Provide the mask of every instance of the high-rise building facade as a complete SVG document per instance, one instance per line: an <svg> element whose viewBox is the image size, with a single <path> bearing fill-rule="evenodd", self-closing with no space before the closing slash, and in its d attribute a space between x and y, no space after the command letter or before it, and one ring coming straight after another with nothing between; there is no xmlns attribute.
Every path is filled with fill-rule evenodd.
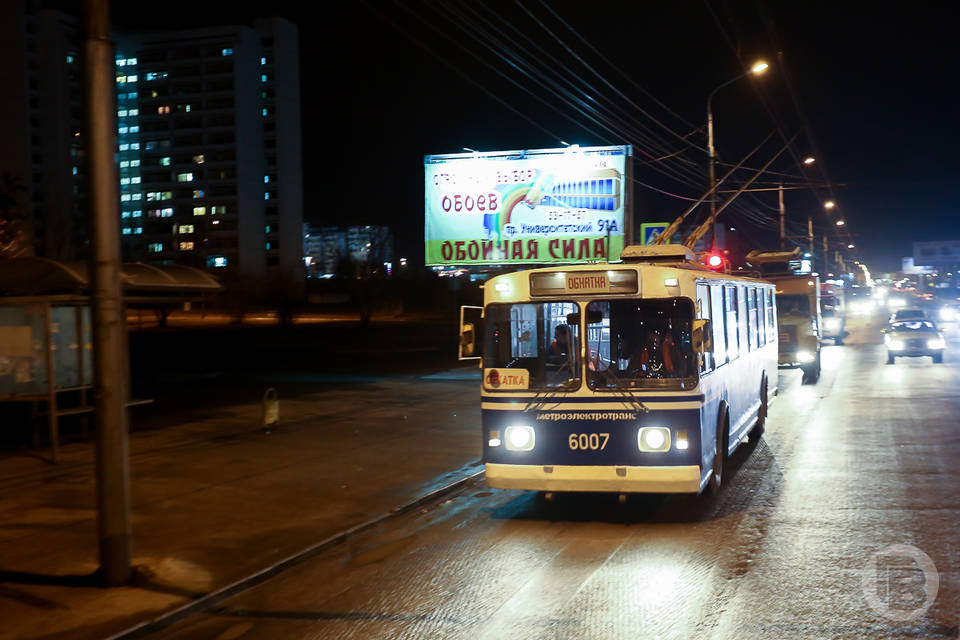
<svg viewBox="0 0 960 640"><path fill-rule="evenodd" d="M83 114L79 23L75 17L52 9L41 9L37 0L6 3L0 26L0 55L5 63L0 66L0 120L5 128L0 138L0 170L3 188L13 190L12 196L21 203L31 227L32 246L28 250L61 261L85 256L85 181L81 133Z"/></svg>
<svg viewBox="0 0 960 640"><path fill-rule="evenodd" d="M298 36L296 26L278 17L243 25L146 33L116 33L117 151L120 179L122 240L125 259L162 264L176 263L198 266L224 278L274 287L281 281L302 288L302 188ZM36 0L12 2L12 20L0 21L0 53L5 59L0 78L6 94L0 102L0 119L8 128L0 139L0 169L22 183L36 238L36 253L59 260L85 256L81 36L76 18L55 10L42 9Z"/></svg>
<svg viewBox="0 0 960 640"><path fill-rule="evenodd" d="M258 21L253 27L235 26L119 36L116 55L118 132L121 191L121 225L125 250L132 258L148 262L190 264L237 277L263 280L275 275L285 280L304 277L301 250L302 204L298 50L296 26L280 18Z"/></svg>

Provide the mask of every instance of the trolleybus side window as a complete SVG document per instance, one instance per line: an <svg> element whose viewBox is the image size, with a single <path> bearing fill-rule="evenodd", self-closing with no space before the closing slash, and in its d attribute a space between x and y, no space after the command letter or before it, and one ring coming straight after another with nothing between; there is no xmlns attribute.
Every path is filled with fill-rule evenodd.
<svg viewBox="0 0 960 640"><path fill-rule="evenodd" d="M749 352L750 348L747 335L747 321L748 317L745 292L745 287L738 285L735 287L737 294L737 308L738 331L739 342L738 355L745 355Z"/></svg>
<svg viewBox="0 0 960 640"><path fill-rule="evenodd" d="M704 284L696 284L697 298L697 307L698 313L697 318L702 319L711 320L712 317L710 305L710 298L708 285ZM701 373L708 372L714 369L713 356L708 352L703 352L700 364L700 369Z"/></svg>
<svg viewBox="0 0 960 640"><path fill-rule="evenodd" d="M758 318L756 296L757 290L752 287L746 287L748 323L747 323L749 347L752 351L759 346L758 332Z"/></svg>
<svg viewBox="0 0 960 640"><path fill-rule="evenodd" d="M737 287L734 285L724 285L724 304L727 335L727 350L728 360L731 361L737 358L739 354L738 321L737 314L738 307L737 300Z"/></svg>
<svg viewBox="0 0 960 640"><path fill-rule="evenodd" d="M527 381L527 388L533 389L569 386L572 381L578 382L580 377L579 354L580 325L578 307L574 302L546 302L542 303L490 304L486 310L487 326L486 347L484 354L484 368L495 369L506 368L524 370L528 375L518 377Z"/></svg>
<svg viewBox="0 0 960 640"><path fill-rule="evenodd" d="M727 362L726 337L723 291L722 285L716 284L709 285L711 301L711 308L713 312L712 322L713 326L713 356L715 360L715 366L718 367Z"/></svg>
<svg viewBox="0 0 960 640"><path fill-rule="evenodd" d="M765 290L765 303L767 322L767 336L768 342L773 342L777 340L776 329L776 316L774 312L774 292L770 289Z"/></svg>
<svg viewBox="0 0 960 640"><path fill-rule="evenodd" d="M696 355L692 345L692 325L695 311L693 301L684 297L658 299L639 299L590 302L587 308L587 319L592 324L609 324L609 333L601 334L600 341L587 344L592 359L587 372L588 385L594 389L634 387L639 388L691 388L696 386L698 376ZM609 353L609 359L594 359L593 354Z"/></svg>
<svg viewBox="0 0 960 640"><path fill-rule="evenodd" d="M758 321L758 341L761 346L767 344L766 321L766 310L764 305L765 295L765 289L756 289Z"/></svg>

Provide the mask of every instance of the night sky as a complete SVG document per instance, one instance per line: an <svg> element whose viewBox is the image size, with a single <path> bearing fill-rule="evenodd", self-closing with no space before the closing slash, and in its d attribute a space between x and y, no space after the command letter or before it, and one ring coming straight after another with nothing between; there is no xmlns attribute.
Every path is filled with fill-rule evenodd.
<svg viewBox="0 0 960 640"><path fill-rule="evenodd" d="M683 149L670 160L643 164L635 177L649 186L636 186L637 222L672 219L685 209L688 201L671 196L696 197L705 189L705 115L707 94L759 57L772 63L761 79L744 78L718 92L712 103L721 158L734 163L776 127L779 131L750 164L757 167L778 150L783 138L801 131L790 154L784 154L770 169L833 184L833 189L790 191L785 199L792 233L804 233L808 214L814 214L818 233L833 226L820 203L834 196L839 205L832 216L845 218L859 254L876 271L896 270L916 240L960 239L954 184L958 166L957 20L949 6L840 2L548 2L575 34L552 16L541 0L430 3L406 2L295 3L282 0L254 5L215 1L200 3L178 0L165 3L162 16L138 3L113 2L115 23L138 28L184 28L222 22L246 22L259 15L282 15L300 25L306 220L322 224L389 224L395 231L398 253L422 261L424 154L560 146L559 140L584 145L632 143L641 162ZM504 46L478 44L471 35L485 32L533 52L544 66L560 70L599 105L617 111L622 122L601 118L615 132L593 123L499 58ZM775 244L776 193L755 195L727 217L757 247ZM660 146L634 134L641 125L660 137ZM796 161L809 153L819 158L814 168L799 169ZM572 59L564 44L585 59L603 80ZM517 85L484 65L493 64ZM534 21L539 19L562 43ZM558 108L552 109L523 88Z"/></svg>

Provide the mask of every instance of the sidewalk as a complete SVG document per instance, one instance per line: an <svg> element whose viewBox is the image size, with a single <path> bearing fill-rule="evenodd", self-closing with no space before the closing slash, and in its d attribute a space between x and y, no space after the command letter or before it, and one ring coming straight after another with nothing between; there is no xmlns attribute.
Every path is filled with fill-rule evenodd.
<svg viewBox="0 0 960 640"><path fill-rule="evenodd" d="M108 589L94 586L88 578L98 567L94 452L92 442L62 447L60 465L53 466L33 456L0 456L0 638L102 638L149 619L272 564L332 534L383 513L446 482L478 470L480 451L478 370L458 369L434 375L345 384L343 390L319 392L281 401L281 426L269 435L259 430L260 404L234 406L207 419L130 435L134 565L139 566L137 586Z"/></svg>

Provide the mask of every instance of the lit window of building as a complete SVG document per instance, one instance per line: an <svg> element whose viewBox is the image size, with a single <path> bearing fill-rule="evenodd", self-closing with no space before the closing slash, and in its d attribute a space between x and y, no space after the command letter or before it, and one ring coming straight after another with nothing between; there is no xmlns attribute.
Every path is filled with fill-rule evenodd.
<svg viewBox="0 0 960 640"><path fill-rule="evenodd" d="M193 207L193 215L196 216L202 216L206 215L206 207L202 206L198 206L200 207Z"/></svg>
<svg viewBox="0 0 960 640"><path fill-rule="evenodd" d="M152 243L148 244L148 250L152 252L162 252L163 250L163 244L161 243Z"/></svg>
<svg viewBox="0 0 960 640"><path fill-rule="evenodd" d="M270 198L270 194L269 192L265 192L264 195L264 199L267 200Z"/></svg>
<svg viewBox="0 0 960 640"><path fill-rule="evenodd" d="M173 208L165 208L160 210L160 217L172 217L173 215Z"/></svg>
<svg viewBox="0 0 960 640"><path fill-rule="evenodd" d="M267 81L267 75L265 74L261 74L261 81L262 83L266 83Z"/></svg>
<svg viewBox="0 0 960 640"><path fill-rule="evenodd" d="M132 196L132 200L137 201L141 200L142 198L142 194L140 193L134 193Z"/></svg>
<svg viewBox="0 0 960 640"><path fill-rule="evenodd" d="M129 75L127 76L126 77L126 82L129 83L137 82L139 76L135 75Z"/></svg>
<svg viewBox="0 0 960 640"><path fill-rule="evenodd" d="M75 62L76 58L73 54L67 54L66 57L66 63L71 64Z"/></svg>
<svg viewBox="0 0 960 640"><path fill-rule="evenodd" d="M141 177L139 176L135 176L130 179L132 185L133 184L140 184L141 182Z"/></svg>
<svg viewBox="0 0 960 640"><path fill-rule="evenodd" d="M130 126L129 129L130 133L137 133L141 130L140 129L139 125L133 125L135 126Z"/></svg>
<svg viewBox="0 0 960 640"><path fill-rule="evenodd" d="M197 164L202 164L205 162L205 158L204 154L198 154L193 156L193 162Z"/></svg>
<svg viewBox="0 0 960 640"><path fill-rule="evenodd" d="M265 65L266 63L266 59L265 57L261 57L260 59L260 63L261 65Z"/></svg>
<svg viewBox="0 0 960 640"><path fill-rule="evenodd" d="M120 167L123 168L129 168L130 166L130 161L121 161L120 163Z"/></svg>
<svg viewBox="0 0 960 640"><path fill-rule="evenodd" d="M128 110L118 110L118 117L126 117L128 114Z"/></svg>
<svg viewBox="0 0 960 640"><path fill-rule="evenodd" d="M142 234L142 227L137 227L133 228L133 234L137 235Z"/></svg>
<svg viewBox="0 0 960 640"><path fill-rule="evenodd" d="M194 176L192 172L177 173L177 178L178 182L186 182L194 180Z"/></svg>
<svg viewBox="0 0 960 640"><path fill-rule="evenodd" d="M168 157L161 157L160 159L160 163L158 163L162 166L170 166L171 161L171 157L167 156Z"/></svg>
<svg viewBox="0 0 960 640"><path fill-rule="evenodd" d="M132 92L128 94L127 94L129 99L134 100L132 99L137 99L138 95L138 93L136 92Z"/></svg>
<svg viewBox="0 0 960 640"><path fill-rule="evenodd" d="M128 143L124 143L119 145L119 151L125 151L129 150L130 146Z"/></svg>
<svg viewBox="0 0 960 640"><path fill-rule="evenodd" d="M77 175L78 173L78 167L74 166L73 168L72 166L72 173L73 175Z"/></svg>
<svg viewBox="0 0 960 640"><path fill-rule="evenodd" d="M122 186L123 185L129 185L130 183L130 178L121 178L120 182Z"/></svg>
<svg viewBox="0 0 960 640"><path fill-rule="evenodd" d="M215 215L226 214L226 205L219 205L211 207L211 214Z"/></svg>
<svg viewBox="0 0 960 640"><path fill-rule="evenodd" d="M271 242L267 241L265 244L265 248L268 252L271 248Z"/></svg>
<svg viewBox="0 0 960 640"><path fill-rule="evenodd" d="M119 127L118 129L118 133L120 134L124 134L128 133L129 129L128 127Z"/></svg>
<svg viewBox="0 0 960 640"><path fill-rule="evenodd" d="M267 116L268 114L268 110L267 108L263 108L261 114L262 112L262 116Z"/></svg>
<svg viewBox="0 0 960 640"><path fill-rule="evenodd" d="M132 230L130 229L132 228L126 228L126 227L122 229L122 235L130 235Z"/></svg>
<svg viewBox="0 0 960 640"><path fill-rule="evenodd" d="M221 51L221 55L224 56L229 56L233 55L233 49L231 48L223 48Z"/></svg>
<svg viewBox="0 0 960 640"><path fill-rule="evenodd" d="M139 218L142 217L142 210L134 210L129 213L131 213L131 217L135 218Z"/></svg>
<svg viewBox="0 0 960 640"><path fill-rule="evenodd" d="M158 114L169 114L170 112L170 106L168 105L160 105L162 106L158 106L157 110Z"/></svg>
<svg viewBox="0 0 960 640"><path fill-rule="evenodd" d="M214 267L218 268L222 267L226 267L228 262L226 256L220 255L213 256L208 256L207 261L207 267Z"/></svg>
<svg viewBox="0 0 960 640"><path fill-rule="evenodd" d="M126 60L122 58L118 58L116 61L116 66L121 67L125 66L126 64Z"/></svg>
<svg viewBox="0 0 960 640"><path fill-rule="evenodd" d="M178 230L178 234L190 234L194 233L194 225L179 225Z"/></svg>
<svg viewBox="0 0 960 640"><path fill-rule="evenodd" d="M140 143L131 143L130 145L130 149L133 150L139 150L140 148Z"/></svg>
<svg viewBox="0 0 960 640"><path fill-rule="evenodd" d="M129 218L131 214L127 211L123 211L121 214L121 218L124 219Z"/></svg>
<svg viewBox="0 0 960 640"><path fill-rule="evenodd" d="M139 109L129 109L128 111L128 115L131 116L135 116L139 115ZM137 94L132 94L132 97L135 98Z"/></svg>
<svg viewBox="0 0 960 640"><path fill-rule="evenodd" d="M194 199L199 198L203 198L205 195L205 191L201 189L198 189L193 191L193 197Z"/></svg>
<svg viewBox="0 0 960 640"><path fill-rule="evenodd" d="M130 194L122 194L121 197L121 201L122 201L126 202L131 200L131 198Z"/></svg>
<svg viewBox="0 0 960 640"><path fill-rule="evenodd" d="M194 248L194 242L190 241L186 242L179 242L179 251L192 251Z"/></svg>
<svg viewBox="0 0 960 640"><path fill-rule="evenodd" d="M132 167L139 167L140 165L140 160L131 160L129 166Z"/></svg>

